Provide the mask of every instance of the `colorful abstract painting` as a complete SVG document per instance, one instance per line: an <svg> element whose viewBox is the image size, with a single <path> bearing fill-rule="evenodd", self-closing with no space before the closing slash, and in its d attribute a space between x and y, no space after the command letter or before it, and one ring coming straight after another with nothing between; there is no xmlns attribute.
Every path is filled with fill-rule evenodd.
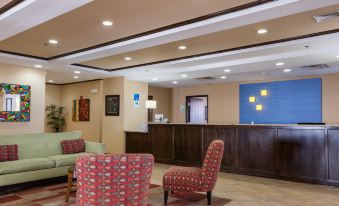
<svg viewBox="0 0 339 206"><path fill-rule="evenodd" d="M20 95L20 111L0 111L0 122L29 122L30 120L30 109L31 91L30 93L31 86L27 85L9 84L5 83L1 83L0 86L0 95L3 94L16 94Z"/></svg>
<svg viewBox="0 0 339 206"><path fill-rule="evenodd" d="M80 100L73 100L73 111L72 120L75 121L90 121L90 99L84 99L81 97L80 96Z"/></svg>

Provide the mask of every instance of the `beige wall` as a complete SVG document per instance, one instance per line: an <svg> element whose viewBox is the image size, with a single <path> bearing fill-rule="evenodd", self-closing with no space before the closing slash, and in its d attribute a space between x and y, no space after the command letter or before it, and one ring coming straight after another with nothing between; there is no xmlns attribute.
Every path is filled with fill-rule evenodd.
<svg viewBox="0 0 339 206"><path fill-rule="evenodd" d="M334 74L336 75L329 75L325 76L322 78L323 82L323 88L322 92L323 98L323 121L330 125L339 125L339 74Z"/></svg>
<svg viewBox="0 0 339 206"><path fill-rule="evenodd" d="M4 122L0 122L0 128L1 134L7 134L30 133L40 133L44 132L45 98L45 73L44 71L29 69L23 67L0 64L0 82L3 83L20 84L31 85L31 118L30 122L21 123L19 122L14 123Z"/></svg>
<svg viewBox="0 0 339 206"><path fill-rule="evenodd" d="M239 84L235 83L229 84L217 84L200 86L188 87L181 87L173 89L172 102L172 112L173 122L180 123L185 123L185 112L180 112L180 105L185 105L186 101L186 96L203 95L208 95L208 102L209 110L208 117L209 123L218 123L235 124L239 122L239 117L238 113L239 109Z"/></svg>
<svg viewBox="0 0 339 206"><path fill-rule="evenodd" d="M133 81L125 80L125 84L124 91L125 95L124 99L125 109L125 113L124 126L125 130L129 130L133 131L138 130L143 123L147 123L147 110L145 107L145 103L148 98L148 84L146 83L142 83ZM134 94L137 93L140 95L140 104L138 108L134 107L133 98L133 94Z"/></svg>
<svg viewBox="0 0 339 206"><path fill-rule="evenodd" d="M172 121L172 111L171 113L172 107L172 89L166 88L155 87L149 86L148 89L148 94L154 97L152 98L157 101L157 107L154 111L154 114L162 114L170 120L168 121Z"/></svg>
<svg viewBox="0 0 339 206"><path fill-rule="evenodd" d="M209 95L209 123L216 123L239 124L239 83L228 83L226 84L221 84L187 87L182 87L173 89L172 102L172 111L173 121L179 123L185 123L185 112L179 112L180 105L185 105L185 97L193 95ZM339 74L332 74L334 75L314 76L303 77L287 78L290 79L300 79L321 77L323 84L322 90L323 94L323 121L331 125L339 125L339 95L338 91L339 85ZM268 81L279 81L277 79ZM247 82L251 84L255 82ZM281 80L288 80L286 79L278 79Z"/></svg>
<svg viewBox="0 0 339 206"><path fill-rule="evenodd" d="M52 104L59 106L61 106L61 100L62 90L60 85L56 85L46 84L46 90L45 101L45 105L48 106ZM45 132L48 133L54 132L54 129L47 126L47 121L45 117Z"/></svg>
<svg viewBox="0 0 339 206"><path fill-rule="evenodd" d="M147 122L147 110L145 107L145 102L148 96L148 84L126 80L124 77L116 77L103 80L72 84L59 86L53 85L47 85L46 90L46 104L49 104L53 102L60 102L60 106L65 106L66 118L66 122L67 124L64 131L81 131L83 139L91 141L102 142L106 145L106 152L115 153L125 153L125 130L138 130L141 124ZM90 99L91 108L90 113L90 122L72 122L72 101L81 97ZM105 116L105 95L120 95L120 116ZM140 107L135 108L133 104L133 93L140 93ZM96 94L90 93L91 89L96 89L98 90Z"/></svg>
<svg viewBox="0 0 339 206"><path fill-rule="evenodd" d="M123 77L115 77L117 78L103 79L103 95L120 95L120 116L105 116L105 111L103 108L102 115L102 141L106 146L106 152L113 153L123 153L125 148L124 127L124 81L125 81Z"/></svg>
<svg viewBox="0 0 339 206"><path fill-rule="evenodd" d="M82 131L82 136L85 140L99 142L101 141L101 123L102 117L101 113L103 105L103 98L102 93L103 87L103 83L102 79L97 81L94 81L74 84L64 85L62 87L61 101L61 105L66 107L65 111L67 115L66 116L66 128L62 131ZM72 106L73 100L80 98L81 95L85 99L90 99L90 121L76 122L72 121ZM97 94L91 94L91 89L97 89Z"/></svg>
<svg viewBox="0 0 339 206"><path fill-rule="evenodd" d="M105 116L105 112L103 108L102 115L102 141L106 146L106 152L113 153L125 153L125 131L133 131L138 130L139 126L143 123L147 123L147 111L145 107L145 102L147 98L148 94L148 84L131 81L127 80L122 77L115 77L117 78L103 79L103 96L108 95L120 95L120 116ZM137 108L134 107L133 102L133 93L140 93L140 106Z"/></svg>

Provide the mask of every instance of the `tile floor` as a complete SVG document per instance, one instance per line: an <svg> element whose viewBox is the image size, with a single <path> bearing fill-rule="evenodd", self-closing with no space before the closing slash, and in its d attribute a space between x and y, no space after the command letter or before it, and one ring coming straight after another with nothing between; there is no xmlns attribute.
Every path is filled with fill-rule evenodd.
<svg viewBox="0 0 339 206"><path fill-rule="evenodd" d="M294 182L257 177L240 175L227 173L220 173L217 184L213 193L216 196L233 200L226 206L339 206L339 188ZM154 184L161 184L162 176L164 172L168 169L169 165L160 164L156 164L153 171L152 182Z"/></svg>

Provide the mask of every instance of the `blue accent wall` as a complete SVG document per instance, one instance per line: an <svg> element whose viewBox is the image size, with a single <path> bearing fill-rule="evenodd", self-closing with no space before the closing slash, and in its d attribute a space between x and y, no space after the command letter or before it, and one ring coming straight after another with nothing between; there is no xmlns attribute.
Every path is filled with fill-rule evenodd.
<svg viewBox="0 0 339 206"><path fill-rule="evenodd" d="M312 79L294 80L273 82L249 84L240 84L240 124L250 124L252 121L256 124L295 124L301 122L306 122L310 123L315 122L322 122L322 80L319 78ZM268 90L268 96L261 96L260 93L262 89ZM257 103L263 105L263 110L258 112L256 109ZM250 96L256 96L256 103L250 103L249 101Z"/></svg>

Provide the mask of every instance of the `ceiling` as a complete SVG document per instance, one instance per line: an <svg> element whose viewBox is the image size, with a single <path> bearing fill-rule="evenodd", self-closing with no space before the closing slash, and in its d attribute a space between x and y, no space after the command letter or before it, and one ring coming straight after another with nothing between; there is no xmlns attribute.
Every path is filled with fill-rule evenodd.
<svg viewBox="0 0 339 206"><path fill-rule="evenodd" d="M95 0L87 4L30 29L0 42L0 50L8 51L46 58L52 57L108 42L156 29L173 24L217 12L249 3L254 2L253 0L230 0L226 1L214 0L184 0L186 1L178 0L165 1L155 0ZM110 20L114 22L114 26L103 29L101 23L104 20ZM46 45L50 38L60 40L58 47Z"/></svg>
<svg viewBox="0 0 339 206"><path fill-rule="evenodd" d="M0 15L0 64L8 64L45 70L47 74L46 81L51 80L57 84L61 84L121 76L131 80L147 82L154 86L171 87L230 82L240 82L286 78L297 76L330 74L339 72L339 57L339 17L317 24L311 16L339 10L339 0L260 0L256 1L242 0L221 1L217 0L191 0L181 1L141 0L137 1L129 0L69 0L26 0ZM328 64L328 69L305 70L299 67L314 64ZM112 21L114 25L107 27L101 25L104 20ZM48 43L48 39L55 39L60 42L56 45ZM267 34L257 34L258 29L267 29ZM277 67L275 62L285 62L283 66ZM196 80L202 77L211 77L211 80ZM182 50L177 48L184 44L188 49ZM229 73L224 72L225 68L232 69ZM292 72L283 72L287 67ZM124 57L132 57L127 62ZM38 64L43 68L34 68ZM0 8L4 1L0 0ZM80 74L73 74L78 70ZM181 77L184 73L188 77ZM221 79L221 75L228 78ZM80 78L74 79L75 75Z"/></svg>
<svg viewBox="0 0 339 206"><path fill-rule="evenodd" d="M311 16L330 11L339 10L339 5L323 8L289 16L240 27L232 29L201 36L143 49L131 52L111 56L81 63L82 65L86 65L110 70L119 69L126 67L148 63L155 62L206 53L252 45L284 39L302 36L331 30L335 28L339 28L339 19L333 19L317 25ZM262 28L268 29L269 33L262 35L256 35L256 31ZM178 49L179 45L184 45L188 48L184 51ZM131 57L133 61L125 61L123 57Z"/></svg>

